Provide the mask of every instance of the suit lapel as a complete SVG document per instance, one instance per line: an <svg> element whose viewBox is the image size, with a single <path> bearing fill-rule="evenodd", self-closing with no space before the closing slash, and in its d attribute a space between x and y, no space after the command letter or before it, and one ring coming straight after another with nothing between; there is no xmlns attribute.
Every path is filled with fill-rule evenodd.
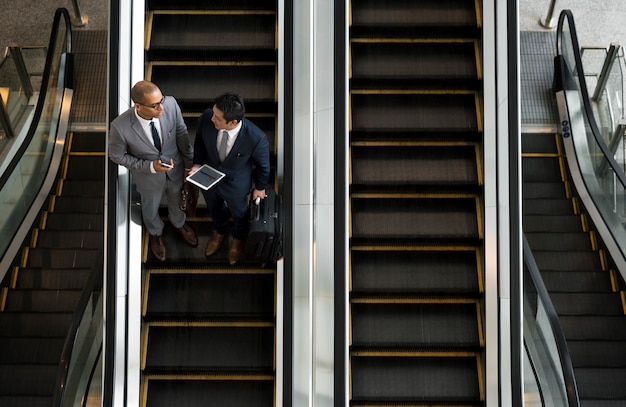
<svg viewBox="0 0 626 407"><path fill-rule="evenodd" d="M135 139L141 140L141 143L145 145L149 148L154 151L158 151L154 144L148 140L141 124L137 118L134 111L130 115L131 127L138 137ZM130 139L128 143L131 143Z"/></svg>

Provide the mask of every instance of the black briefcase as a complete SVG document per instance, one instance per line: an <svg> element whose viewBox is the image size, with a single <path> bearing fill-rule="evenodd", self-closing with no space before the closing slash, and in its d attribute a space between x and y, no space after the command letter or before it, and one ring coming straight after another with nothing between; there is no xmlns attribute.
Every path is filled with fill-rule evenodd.
<svg viewBox="0 0 626 407"><path fill-rule="evenodd" d="M244 248L244 253L247 260L258 261L264 264L270 263L274 263L282 257L282 203L280 198L273 189L267 188L265 198L257 203L250 199L249 231Z"/></svg>

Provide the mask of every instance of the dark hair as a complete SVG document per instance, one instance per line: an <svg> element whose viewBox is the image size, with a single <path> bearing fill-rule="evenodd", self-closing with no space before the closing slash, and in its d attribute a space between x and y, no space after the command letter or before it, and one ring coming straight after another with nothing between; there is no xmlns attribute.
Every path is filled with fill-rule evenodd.
<svg viewBox="0 0 626 407"><path fill-rule="evenodd" d="M245 106L243 100L239 95L232 93L225 93L215 98L215 106L223 112L224 118L227 122L234 120L240 122L243 120L245 113Z"/></svg>

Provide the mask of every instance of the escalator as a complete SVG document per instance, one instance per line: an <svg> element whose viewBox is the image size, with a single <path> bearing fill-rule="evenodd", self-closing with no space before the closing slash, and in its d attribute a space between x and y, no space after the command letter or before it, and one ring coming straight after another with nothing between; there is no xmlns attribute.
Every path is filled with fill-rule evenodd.
<svg viewBox="0 0 626 407"><path fill-rule="evenodd" d="M349 109L350 237L349 295L350 311L349 385L351 406L425 405L434 406L454 405L481 406L485 404L483 224L481 29L482 3L453 0L436 0L418 2L365 0L350 2L350 105Z"/></svg>
<svg viewBox="0 0 626 407"><path fill-rule="evenodd" d="M164 233L169 259L164 264L155 260L144 245L142 312L141 404L147 406L206 405L207 399L219 405L274 406L276 397L276 311L277 291L275 266L262 268L257 263L244 259L235 266L228 266L226 245L210 258L205 258L204 251L211 229L210 220L201 197L195 215L187 219L198 235L198 248L190 248L179 241L171 228ZM245 100L247 117L264 130L269 140L272 171L269 187L276 188L277 132L277 3L273 0L254 1L206 2L190 0L178 2L152 0L147 2L146 21L146 78L157 84L165 95L173 95L179 103L193 142L197 119L204 110L211 107L216 96L224 92L238 92Z"/></svg>
<svg viewBox="0 0 626 407"><path fill-rule="evenodd" d="M559 135L526 133L522 135L523 157L523 228L557 312L567 340L582 405L595 405L612 401L616 403L602 405L622 405L626 399L624 387L626 352L626 317L620 291L623 287L621 279L580 202L567 171Z"/></svg>
<svg viewBox="0 0 626 407"><path fill-rule="evenodd" d="M19 406L49 406L53 404L60 378L60 368L67 336L83 291L98 258L103 246L105 142L104 132L75 132L64 135L51 134L43 138L44 143L49 140L63 148L58 170L54 184L22 245L21 252L17 255L9 272L3 282L0 298L0 375L0 405L8 407ZM85 31L74 35L73 69L50 65L46 67L42 88L48 86L47 93L42 90L40 98L46 100L42 114L30 129L66 129L68 122L51 125L46 120L54 114L48 98L56 99L55 93L62 89L64 81L54 82L56 76L67 69L76 78L91 68L82 57L96 52L83 41L93 33ZM73 112L90 99L104 103L106 93L104 85L107 81L100 77L100 85L75 93L72 102L72 111L66 116L61 114L60 121L79 118ZM50 43L49 56L64 53L63 41L69 28L69 16L66 10L58 9L53 27L53 38L59 37ZM25 153L25 158L39 157L35 150ZM98 120L103 124L105 119L103 114Z"/></svg>

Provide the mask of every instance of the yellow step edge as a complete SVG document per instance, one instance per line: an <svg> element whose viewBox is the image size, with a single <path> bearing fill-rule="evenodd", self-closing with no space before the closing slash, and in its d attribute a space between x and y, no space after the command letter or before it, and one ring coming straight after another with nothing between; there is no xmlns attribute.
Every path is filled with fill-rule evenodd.
<svg viewBox="0 0 626 407"><path fill-rule="evenodd" d="M429 245L400 245L396 246L388 245L356 245L351 247L351 251L476 251L480 250L476 246L440 245L435 246Z"/></svg>
<svg viewBox="0 0 626 407"><path fill-rule="evenodd" d="M476 194L468 193L369 193L365 192L363 193L354 193L350 195L350 198L363 199L402 199L406 198L415 199L476 199L478 198Z"/></svg>
<svg viewBox="0 0 626 407"><path fill-rule="evenodd" d="M352 146L379 147L392 146L406 146L410 147L414 146L419 147L453 147L457 146L461 147L466 146L479 146L478 142L464 141L354 141L349 143Z"/></svg>
<svg viewBox="0 0 626 407"><path fill-rule="evenodd" d="M157 15L275 15L277 11L273 10L151 10L150 13Z"/></svg>
<svg viewBox="0 0 626 407"><path fill-rule="evenodd" d="M350 351L350 356L365 357L435 357L446 358L475 357L481 354L481 352L471 351L462 351L456 350L452 351L440 350L439 351L433 350L419 350L403 351L393 350L389 351L379 350L366 350L364 351Z"/></svg>
<svg viewBox="0 0 626 407"><path fill-rule="evenodd" d="M471 38L390 38L383 37L375 38L364 38L354 37L350 39L350 43L435 43L439 44L458 43L471 43L478 44L478 40Z"/></svg>
<svg viewBox="0 0 626 407"><path fill-rule="evenodd" d="M271 322L253 321L152 321L144 324L147 328L156 327L206 327L215 328L220 327L243 328L271 328L275 327L275 323Z"/></svg>
<svg viewBox="0 0 626 407"><path fill-rule="evenodd" d="M435 298L436 297L414 298L380 298L371 297L367 298L361 298L351 299L349 303L356 304L474 304L480 302L474 298L443 297Z"/></svg>
<svg viewBox="0 0 626 407"><path fill-rule="evenodd" d="M8 293L8 288L6 287L0 287L0 312L4 312L4 310L6 305L6 301Z"/></svg>
<svg viewBox="0 0 626 407"><path fill-rule="evenodd" d="M170 381L179 380L183 380L187 381L191 380L204 381L274 381L275 377L273 375L263 374L259 374L249 375L232 373L234 374L182 374L144 374L146 380L162 381L165 380Z"/></svg>
<svg viewBox="0 0 626 407"><path fill-rule="evenodd" d="M196 275L201 274L205 274L209 275L214 274L241 274L264 275L271 275L275 274L275 269L271 268L236 268L232 267L216 268L188 268L176 269L175 268L163 268L151 268L147 269L148 275L153 274L162 274L177 275L192 274Z"/></svg>
<svg viewBox="0 0 626 407"><path fill-rule="evenodd" d="M152 61L147 64L150 68L154 66L234 66L238 67L259 66L275 66L277 62L271 61Z"/></svg>
<svg viewBox="0 0 626 407"><path fill-rule="evenodd" d="M560 155L557 153L522 153L522 158L558 158Z"/></svg>
<svg viewBox="0 0 626 407"><path fill-rule="evenodd" d="M476 91L471 90L453 89L409 89L405 90L385 89L362 89L360 90L351 90L349 94L356 95L373 95L377 94L390 95L404 95L408 94L413 95L477 95Z"/></svg>
<svg viewBox="0 0 626 407"><path fill-rule="evenodd" d="M106 153L104 152L70 152L66 155L71 156L88 156L101 157L106 156Z"/></svg>

